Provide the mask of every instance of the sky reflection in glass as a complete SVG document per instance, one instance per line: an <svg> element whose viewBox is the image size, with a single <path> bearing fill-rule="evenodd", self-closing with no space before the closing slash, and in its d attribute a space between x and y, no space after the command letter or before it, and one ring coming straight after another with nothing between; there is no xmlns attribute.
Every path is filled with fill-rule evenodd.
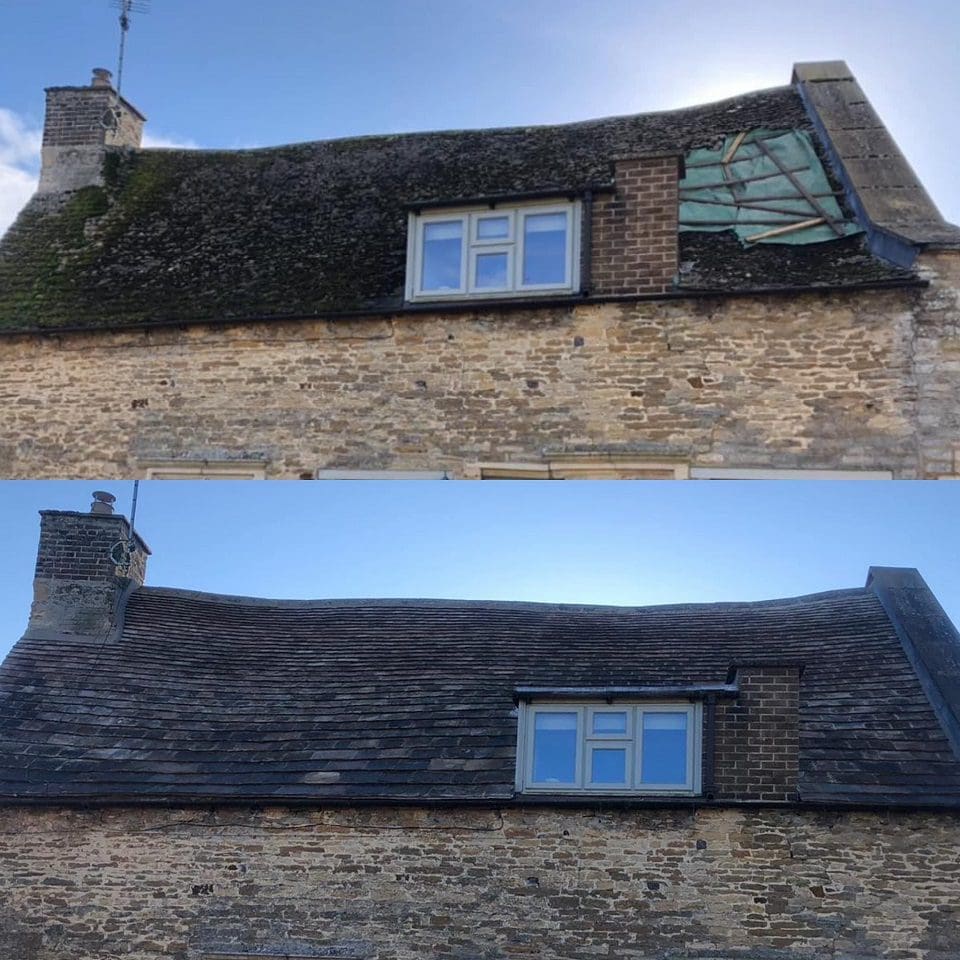
<svg viewBox="0 0 960 960"><path fill-rule="evenodd" d="M626 748L596 748L591 751L592 757L591 783L600 784L626 785Z"/></svg>
<svg viewBox="0 0 960 960"><path fill-rule="evenodd" d="M641 782L647 784L685 784L687 777L687 713L648 712L643 714Z"/></svg>
<svg viewBox="0 0 960 960"><path fill-rule="evenodd" d="M566 284L567 215L563 213L546 213L525 216L524 221L524 242L523 285Z"/></svg>
<svg viewBox="0 0 960 960"><path fill-rule="evenodd" d="M495 253L478 254L476 258L476 268L475 285L479 288L503 288L507 286L508 254L501 252Z"/></svg>
<svg viewBox="0 0 960 960"><path fill-rule="evenodd" d="M477 239L507 239L509 236L509 217L486 217L480 218L477 222Z"/></svg>
<svg viewBox="0 0 960 960"><path fill-rule="evenodd" d="M605 712L596 711L593 715L593 721L592 732L595 734L625 734L627 726L627 716L625 712Z"/></svg>
<svg viewBox="0 0 960 960"><path fill-rule="evenodd" d="M445 221L425 224L423 234L423 255L421 285L422 290L458 290L461 284L462 232L462 221Z"/></svg>
<svg viewBox="0 0 960 960"><path fill-rule="evenodd" d="M578 717L574 711L569 713L538 713L535 720L533 774L533 781L539 783L574 784L576 780L577 726Z"/></svg>

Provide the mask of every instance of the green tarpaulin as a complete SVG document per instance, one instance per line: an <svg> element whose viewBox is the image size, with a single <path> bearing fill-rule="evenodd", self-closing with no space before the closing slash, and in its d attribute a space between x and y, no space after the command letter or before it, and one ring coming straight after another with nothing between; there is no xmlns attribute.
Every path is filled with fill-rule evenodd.
<svg viewBox="0 0 960 960"><path fill-rule="evenodd" d="M807 244L827 241L860 232L857 224L845 219L808 133L800 130L774 131L756 129L743 136L729 136L718 149L697 149L685 154L685 178L680 183L680 230L713 231L733 229L744 244L763 243ZM822 223L753 241L748 238L768 231L814 219L824 219Z"/></svg>

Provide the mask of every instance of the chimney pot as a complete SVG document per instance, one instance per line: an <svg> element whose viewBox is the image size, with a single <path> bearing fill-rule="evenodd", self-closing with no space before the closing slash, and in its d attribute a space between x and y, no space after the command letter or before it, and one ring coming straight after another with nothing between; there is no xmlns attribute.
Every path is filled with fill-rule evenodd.
<svg viewBox="0 0 960 960"><path fill-rule="evenodd" d="M91 513L101 515L110 515L114 513L113 503L116 501L116 497L110 493L105 491L93 491L93 501L91 505Z"/></svg>
<svg viewBox="0 0 960 960"><path fill-rule="evenodd" d="M91 87L112 87L112 74L110 70L103 68L94 68L92 72L92 78Z"/></svg>

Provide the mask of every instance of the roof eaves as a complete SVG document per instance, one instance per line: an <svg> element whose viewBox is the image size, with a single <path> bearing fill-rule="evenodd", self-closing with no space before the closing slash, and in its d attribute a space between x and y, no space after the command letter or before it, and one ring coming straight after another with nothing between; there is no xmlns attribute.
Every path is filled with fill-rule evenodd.
<svg viewBox="0 0 960 960"><path fill-rule="evenodd" d="M477 796L286 796L279 794L233 796L213 794L205 795L147 795L116 793L104 795L86 794L72 795L68 794L37 796L0 794L0 808L35 807L60 807L94 809L122 807L177 808L223 808L232 807L347 808L391 807L503 809L521 807L537 807L591 809L663 809L734 808L761 809L871 811L960 811L960 796L929 794L919 801L915 796L879 795L868 800L862 798L813 794L796 800L774 801L726 799L708 799L704 797L632 797L618 796L528 795L513 792L499 795Z"/></svg>
<svg viewBox="0 0 960 960"><path fill-rule="evenodd" d="M572 296L453 301L321 310L305 313L287 313L255 315L172 317L149 321L128 322L117 320L97 324L33 326L4 325L0 316L0 338L34 336L53 337L71 334L99 334L113 332L143 332L157 329L197 327L223 327L304 321L373 319L430 313L459 314L566 308L616 303L635 303L711 299L738 299L761 296L833 295L870 290L927 288L931 281L922 277L909 277L836 283L755 286L738 288L679 286L670 291L645 294L576 295Z"/></svg>

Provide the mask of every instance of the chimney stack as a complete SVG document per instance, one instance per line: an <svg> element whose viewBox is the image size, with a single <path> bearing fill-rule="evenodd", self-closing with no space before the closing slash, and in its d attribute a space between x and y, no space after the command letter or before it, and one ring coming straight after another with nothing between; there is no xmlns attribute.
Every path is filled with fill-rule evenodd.
<svg viewBox="0 0 960 960"><path fill-rule="evenodd" d="M87 639L107 639L118 624L123 600L128 590L143 584L149 549L136 532L132 533L127 518L113 512L114 495L97 490L89 513L66 511L41 511L41 530L34 584L34 598L27 633L32 636L73 635Z"/></svg>
<svg viewBox="0 0 960 960"><path fill-rule="evenodd" d="M103 184L103 160L110 149L140 149L145 117L113 89L111 71L96 67L89 87L51 87L46 90L46 113L43 137L41 174L39 192L50 193L70 191L89 186Z"/></svg>

